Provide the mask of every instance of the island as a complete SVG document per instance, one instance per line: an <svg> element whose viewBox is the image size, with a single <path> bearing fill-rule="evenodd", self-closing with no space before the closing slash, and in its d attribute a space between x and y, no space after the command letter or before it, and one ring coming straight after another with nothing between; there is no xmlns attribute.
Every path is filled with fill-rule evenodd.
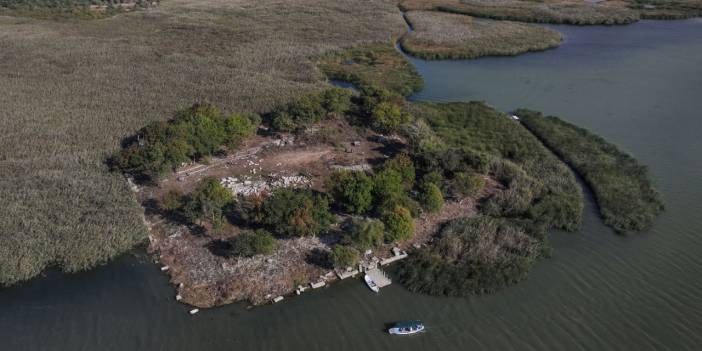
<svg viewBox="0 0 702 351"><path fill-rule="evenodd" d="M547 256L549 229L577 230L582 219L583 193L575 173L595 192L604 221L618 232L646 230L664 208L645 167L610 143L569 123L528 110L500 111L483 102L427 103L406 100L422 87L422 80L404 53L430 59L509 55L557 47L563 38L554 30L533 25L537 23L596 24L627 24L643 18L681 18L701 15L700 1L532 2L518 0L502 2L438 0L364 3L363 8L342 8L327 1L256 2L249 7L221 9L210 3L187 4L166 2L52 2L11 0L0 2L0 27L7 29L1 37L7 74L0 85L7 94L7 120L0 158L3 173L0 242L0 285L10 285L33 278L52 265L71 273L103 264L145 242L170 276L180 301L204 308L245 300L257 305L352 274L357 267L408 255L396 265L399 280L413 291L454 296L495 291L525 278L534 261ZM329 80L348 81L354 89L332 88Z"/></svg>

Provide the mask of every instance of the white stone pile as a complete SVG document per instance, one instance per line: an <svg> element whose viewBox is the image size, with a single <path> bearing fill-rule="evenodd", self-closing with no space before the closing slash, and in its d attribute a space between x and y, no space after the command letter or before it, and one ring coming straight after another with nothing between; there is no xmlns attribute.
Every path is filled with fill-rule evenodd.
<svg viewBox="0 0 702 351"><path fill-rule="evenodd" d="M253 180L244 178L232 177L226 177L221 180L222 185L231 190L234 195L242 195L244 196L257 195L276 188L287 187L295 187L293 188L305 187L311 185L310 179L304 176L298 175L296 176L269 176L268 179L263 179Z"/></svg>

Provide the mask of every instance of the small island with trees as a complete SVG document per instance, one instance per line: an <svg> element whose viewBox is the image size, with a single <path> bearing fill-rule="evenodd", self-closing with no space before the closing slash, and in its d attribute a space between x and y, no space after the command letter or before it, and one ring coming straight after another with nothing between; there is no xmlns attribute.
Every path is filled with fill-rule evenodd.
<svg viewBox="0 0 702 351"><path fill-rule="evenodd" d="M353 82L357 90L334 88L309 93L263 114L225 112L206 102L178 111L171 120L151 123L123 142L123 148L108 159L111 169L128 174L146 210L146 220L150 229L150 249L168 269L173 283L178 287L179 300L198 307L210 307L243 300L259 304L333 280L353 270L359 263L391 257L393 251L409 253L409 257L394 267L400 282L411 290L431 294L457 296L492 292L524 279L535 262L549 254L548 233L549 229L577 230L582 220L583 194L574 174L579 174L596 193L605 222L620 232L645 229L663 208L643 168L629 156L590 133L556 119L528 110L519 110L520 122L482 102L452 103L409 102L405 99L421 81L413 67L406 64L399 52L379 46L367 46L321 58L320 67L331 76ZM634 185L622 189L621 184L635 184L642 192L636 206L621 206L625 199L610 196L617 189L633 194ZM612 155L624 161L610 164ZM594 159L584 164L582 154Z"/></svg>

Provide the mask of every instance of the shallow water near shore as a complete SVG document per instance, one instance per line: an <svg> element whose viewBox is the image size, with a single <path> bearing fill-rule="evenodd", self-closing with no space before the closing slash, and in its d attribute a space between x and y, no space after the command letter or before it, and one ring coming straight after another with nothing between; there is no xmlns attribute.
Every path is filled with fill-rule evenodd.
<svg viewBox="0 0 702 351"><path fill-rule="evenodd" d="M486 58L468 61L413 61L425 80L425 88L412 99L439 101L484 100L502 110L525 107L544 111L589 129L622 147L649 167L668 208L650 231L626 237L618 236L601 224L589 197L582 231L574 233L552 233L553 257L538 263L527 281L493 295L468 298L440 298L409 293L396 283L375 296L359 281L347 281L273 305L247 310L242 303L204 311L194 316L187 315L187 307L176 303L166 275L146 259L129 255L89 272L72 275L53 273L18 287L0 289L0 350L11 350L416 350L697 350L702 341L702 181L702 19L670 22L647 21L623 27L575 27L553 26L567 37L559 49L507 58ZM413 337L391 337L383 332L385 323L405 319L422 319L429 332Z"/></svg>

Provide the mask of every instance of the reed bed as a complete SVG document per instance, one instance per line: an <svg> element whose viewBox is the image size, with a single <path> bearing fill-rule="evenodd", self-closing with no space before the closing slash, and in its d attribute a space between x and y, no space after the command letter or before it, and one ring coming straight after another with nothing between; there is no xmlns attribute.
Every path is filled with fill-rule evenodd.
<svg viewBox="0 0 702 351"><path fill-rule="evenodd" d="M516 0L406 0L400 4L406 10L436 10L498 20L507 20L523 22L581 25L610 24L627 24L640 20L639 11L629 7L629 3L625 1L605 1L601 2L573 0L548 0L538 1Z"/></svg>
<svg viewBox="0 0 702 351"><path fill-rule="evenodd" d="M411 11L406 14L407 21L411 24L413 31L404 36L401 41L402 48L411 55L425 59L467 59L485 56L511 56L533 51L540 51L556 47L561 43L562 38L561 34L553 30L535 25L506 21L497 21L461 15L430 11Z"/></svg>
<svg viewBox="0 0 702 351"><path fill-rule="evenodd" d="M151 121L168 119L175 110L206 100L230 111L262 111L306 92L326 86L324 75L316 69L314 57L357 44L386 41L405 29L394 2L344 0L331 2L322 0L264 1L172 0L153 8L94 21L64 20L50 21L0 16L0 131L0 285L8 285L34 277L51 264L67 271L83 270L106 261L147 239L141 208L123 177L109 172L104 162L106 156L120 147L120 141Z"/></svg>

